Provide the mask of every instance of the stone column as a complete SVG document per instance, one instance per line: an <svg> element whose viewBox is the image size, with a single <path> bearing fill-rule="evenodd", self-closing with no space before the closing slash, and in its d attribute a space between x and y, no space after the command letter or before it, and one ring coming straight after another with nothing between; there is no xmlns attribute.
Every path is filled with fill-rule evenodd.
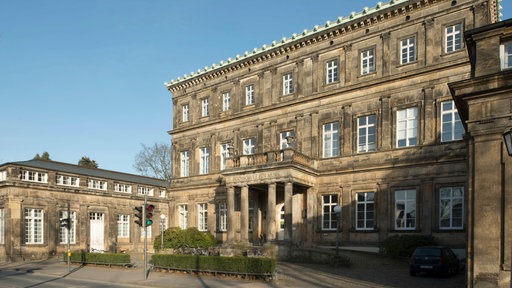
<svg viewBox="0 0 512 288"><path fill-rule="evenodd" d="M276 183L270 183L268 186L268 196L267 205L266 224L267 232L266 230L267 237L266 237L268 241L275 241L276 239L276 203Z"/></svg>
<svg viewBox="0 0 512 288"><path fill-rule="evenodd" d="M284 227L285 225L284 232L284 240L287 241L291 241L292 239L292 213L293 203L292 199L293 193L293 183L291 182L286 182L285 185L284 199L285 211L284 221L285 219Z"/></svg>
<svg viewBox="0 0 512 288"><path fill-rule="evenodd" d="M240 216L241 225L240 223L241 242L248 242L249 214L249 198L248 191L249 189L247 185L245 185L241 187L241 194L240 210L241 218Z"/></svg>
<svg viewBox="0 0 512 288"><path fill-rule="evenodd" d="M315 220L317 215L316 211L317 203L317 190L314 186L307 189L307 195L306 202L307 208L306 213L307 215L305 220L307 224L306 225L306 246L313 246L313 242L315 241L314 237L316 228L317 221Z"/></svg>
<svg viewBox="0 0 512 288"><path fill-rule="evenodd" d="M227 242L231 242L235 241L234 237L235 235L234 218L235 206L234 208L235 202L235 191L234 186L228 186L227 189Z"/></svg>
<svg viewBox="0 0 512 288"><path fill-rule="evenodd" d="M302 237L301 239L303 229L302 214L302 206L304 194L302 193L297 193L293 195L292 196L292 239L293 243L300 243L302 239Z"/></svg>

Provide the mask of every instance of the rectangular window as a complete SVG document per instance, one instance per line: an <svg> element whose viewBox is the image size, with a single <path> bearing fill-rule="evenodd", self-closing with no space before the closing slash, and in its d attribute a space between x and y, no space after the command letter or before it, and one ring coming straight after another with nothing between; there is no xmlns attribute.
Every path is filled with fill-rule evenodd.
<svg viewBox="0 0 512 288"><path fill-rule="evenodd" d="M358 118L358 151L359 153L376 151L376 114L371 114L373 115L363 116Z"/></svg>
<svg viewBox="0 0 512 288"><path fill-rule="evenodd" d="M118 227L117 236L119 238L129 238L130 233L129 232L130 221L130 217L129 215L119 214L117 218L117 229Z"/></svg>
<svg viewBox="0 0 512 288"><path fill-rule="evenodd" d="M132 191L132 186L127 184L117 183L115 183L114 186L114 190L115 192L126 193L131 193Z"/></svg>
<svg viewBox="0 0 512 288"><path fill-rule="evenodd" d="M200 165L199 170L200 168L199 174L203 175L209 173L210 152L210 148L208 147L203 147L201 148L200 149Z"/></svg>
<svg viewBox="0 0 512 288"><path fill-rule="evenodd" d="M463 229L464 209L464 187L440 187L439 208L439 223L440 229Z"/></svg>
<svg viewBox="0 0 512 288"><path fill-rule="evenodd" d="M47 173L38 172L34 171L23 170L21 174L21 180L26 181L43 183L47 183L48 177Z"/></svg>
<svg viewBox="0 0 512 288"><path fill-rule="evenodd" d="M395 230L414 230L416 227L416 190L400 190L395 192Z"/></svg>
<svg viewBox="0 0 512 288"><path fill-rule="evenodd" d="M254 94L255 90L254 89L254 85L249 85L245 87L245 103L246 105L250 105L254 104L255 99Z"/></svg>
<svg viewBox="0 0 512 288"><path fill-rule="evenodd" d="M189 106L188 104L184 104L182 107L182 122L188 122L189 120L189 115L190 117L189 110Z"/></svg>
<svg viewBox="0 0 512 288"><path fill-rule="evenodd" d="M445 30L445 52L448 53L463 49L462 48L462 25L463 24L459 23L454 25L446 27Z"/></svg>
<svg viewBox="0 0 512 288"><path fill-rule="evenodd" d="M226 111L230 110L230 93L228 92L224 92L222 95L222 111Z"/></svg>
<svg viewBox="0 0 512 288"><path fill-rule="evenodd" d="M292 73L290 73L283 76L283 94L281 95L288 95L293 93L293 80Z"/></svg>
<svg viewBox="0 0 512 288"><path fill-rule="evenodd" d="M449 101L445 101L441 103L441 116L442 120L441 127L441 141L444 142L453 141L462 139L464 133L464 129L460 118L458 112L456 108L453 100Z"/></svg>
<svg viewBox="0 0 512 288"><path fill-rule="evenodd" d="M221 231L227 231L227 204L226 202L222 202L218 204L218 230Z"/></svg>
<svg viewBox="0 0 512 288"><path fill-rule="evenodd" d="M138 186L138 194L141 195L154 196L154 190L153 188L140 186L139 188Z"/></svg>
<svg viewBox="0 0 512 288"><path fill-rule="evenodd" d="M71 244L75 244L76 242L76 211L70 211L70 215L69 220L70 220L69 243ZM67 228L63 225L60 225L59 238L59 242L60 244L64 244L68 243L68 232ZM59 217L60 223L63 223L63 220L67 220L68 216L67 210L61 210L63 211L59 211Z"/></svg>
<svg viewBox="0 0 512 288"><path fill-rule="evenodd" d="M208 116L209 114L209 102L207 98L201 100L201 116L204 117Z"/></svg>
<svg viewBox="0 0 512 288"><path fill-rule="evenodd" d="M59 185L67 186L78 187L79 185L79 178L77 177L62 175L57 175L56 180L56 184Z"/></svg>
<svg viewBox="0 0 512 288"><path fill-rule="evenodd" d="M43 244L43 230L44 232L43 225L44 213L43 209L26 208L24 211L24 240L25 244Z"/></svg>
<svg viewBox="0 0 512 288"><path fill-rule="evenodd" d="M189 163L190 155L189 151L184 151L180 153L180 177L188 177L189 175Z"/></svg>
<svg viewBox="0 0 512 288"><path fill-rule="evenodd" d="M225 170L227 167L227 161L226 159L230 157L229 152L230 143L225 143L220 145L220 168L221 170Z"/></svg>
<svg viewBox="0 0 512 288"><path fill-rule="evenodd" d="M333 194L331 195L323 195L322 198L322 230L335 230L337 229L338 221L337 217L338 217L334 211L334 207L338 205L338 195Z"/></svg>
<svg viewBox="0 0 512 288"><path fill-rule="evenodd" d="M107 183L106 181L102 181L94 179L88 179L88 188L92 189L101 190L107 190Z"/></svg>
<svg viewBox="0 0 512 288"><path fill-rule="evenodd" d="M188 205L186 204L180 204L178 209L179 217L179 227L182 229L187 229L188 227Z"/></svg>
<svg viewBox="0 0 512 288"><path fill-rule="evenodd" d="M293 148L294 146L294 131L292 130L288 131L285 131L280 133L280 149Z"/></svg>
<svg viewBox="0 0 512 288"><path fill-rule="evenodd" d="M159 193L159 197L161 198L165 198L166 196L166 191L161 190Z"/></svg>
<svg viewBox="0 0 512 288"><path fill-rule="evenodd" d="M356 226L357 230L373 230L375 223L375 217L374 192L366 192L364 193L357 193L356 214Z"/></svg>
<svg viewBox="0 0 512 288"><path fill-rule="evenodd" d="M418 144L418 111L417 107L409 108L397 111L397 133L396 147L405 147L414 146Z"/></svg>
<svg viewBox="0 0 512 288"><path fill-rule="evenodd" d="M5 171L0 171L0 181L6 181L7 179L7 171L3 170Z"/></svg>
<svg viewBox="0 0 512 288"><path fill-rule="evenodd" d="M374 49L372 48L361 52L361 75L372 73L375 71Z"/></svg>
<svg viewBox="0 0 512 288"><path fill-rule="evenodd" d="M338 60L336 59L334 60L328 61L326 64L326 84L328 84L336 82L339 80L338 65Z"/></svg>
<svg viewBox="0 0 512 288"><path fill-rule="evenodd" d="M415 37L411 37L400 41L400 51L401 55L400 60L400 64L405 64L410 63L415 61L416 54L415 51Z"/></svg>
<svg viewBox="0 0 512 288"><path fill-rule="evenodd" d="M243 139L243 155L251 155L255 154L255 139L253 138Z"/></svg>
<svg viewBox="0 0 512 288"><path fill-rule="evenodd" d="M147 230L147 235L148 239L152 237L152 226L148 226L147 228L146 226ZM146 230L143 228L141 228L140 230L141 234L140 232L140 237L143 238L145 237L145 232Z"/></svg>
<svg viewBox="0 0 512 288"><path fill-rule="evenodd" d="M333 123L324 124L322 129L323 133L322 137L323 141L323 158L326 158L339 156L339 122L331 122Z"/></svg>
<svg viewBox="0 0 512 288"><path fill-rule="evenodd" d="M503 70L512 68L512 41L507 41L509 42L505 42L500 45L500 50L501 68Z"/></svg>
<svg viewBox="0 0 512 288"><path fill-rule="evenodd" d="M5 220L5 210L4 208L0 208L0 244L5 244L5 227L6 229Z"/></svg>
<svg viewBox="0 0 512 288"><path fill-rule="evenodd" d="M207 203L202 203L198 204L198 230L201 231L207 231L208 229L208 218Z"/></svg>

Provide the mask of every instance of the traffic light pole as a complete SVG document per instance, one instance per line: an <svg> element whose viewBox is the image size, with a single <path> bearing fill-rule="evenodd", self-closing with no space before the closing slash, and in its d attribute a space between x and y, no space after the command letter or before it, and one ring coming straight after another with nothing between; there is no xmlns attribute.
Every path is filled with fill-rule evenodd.
<svg viewBox="0 0 512 288"><path fill-rule="evenodd" d="M142 211L142 220L144 232L144 252L143 256L144 260L144 280L147 280L147 232L146 213L147 198L147 194L148 193L144 194L144 203Z"/></svg>
<svg viewBox="0 0 512 288"><path fill-rule="evenodd" d="M70 240L71 232L70 230L71 226L70 207L70 202L68 202L67 205L67 246L67 262L68 272L71 272L70 265L71 261L70 260L71 255L70 248Z"/></svg>

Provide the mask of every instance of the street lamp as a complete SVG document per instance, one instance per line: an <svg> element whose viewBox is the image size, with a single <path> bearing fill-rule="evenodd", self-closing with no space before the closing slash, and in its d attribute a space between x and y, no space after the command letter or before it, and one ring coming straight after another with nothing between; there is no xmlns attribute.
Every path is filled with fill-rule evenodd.
<svg viewBox="0 0 512 288"><path fill-rule="evenodd" d="M339 233L340 223L339 223L341 218L340 215L342 209L341 206L337 205L333 208L334 213L336 213L337 222L336 223L336 256L340 255L339 254Z"/></svg>
<svg viewBox="0 0 512 288"><path fill-rule="evenodd" d="M512 156L512 128L508 129L503 135L503 136L506 148L509 156Z"/></svg>
<svg viewBox="0 0 512 288"><path fill-rule="evenodd" d="M160 220L161 240L161 251L163 250L164 244L164 231L166 215L162 214L160 216Z"/></svg>

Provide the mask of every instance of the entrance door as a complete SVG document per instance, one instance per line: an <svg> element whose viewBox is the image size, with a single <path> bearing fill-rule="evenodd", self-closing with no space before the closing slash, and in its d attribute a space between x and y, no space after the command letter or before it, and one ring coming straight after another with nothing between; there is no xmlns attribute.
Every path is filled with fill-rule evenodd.
<svg viewBox="0 0 512 288"><path fill-rule="evenodd" d="M277 240L284 240L284 236L285 220L285 208L284 204L281 204L280 209L278 209L278 215L277 219L279 220L279 225L277 235Z"/></svg>
<svg viewBox="0 0 512 288"><path fill-rule="evenodd" d="M93 252L100 252L100 253L104 252L104 213L91 212L90 215L90 251Z"/></svg>

